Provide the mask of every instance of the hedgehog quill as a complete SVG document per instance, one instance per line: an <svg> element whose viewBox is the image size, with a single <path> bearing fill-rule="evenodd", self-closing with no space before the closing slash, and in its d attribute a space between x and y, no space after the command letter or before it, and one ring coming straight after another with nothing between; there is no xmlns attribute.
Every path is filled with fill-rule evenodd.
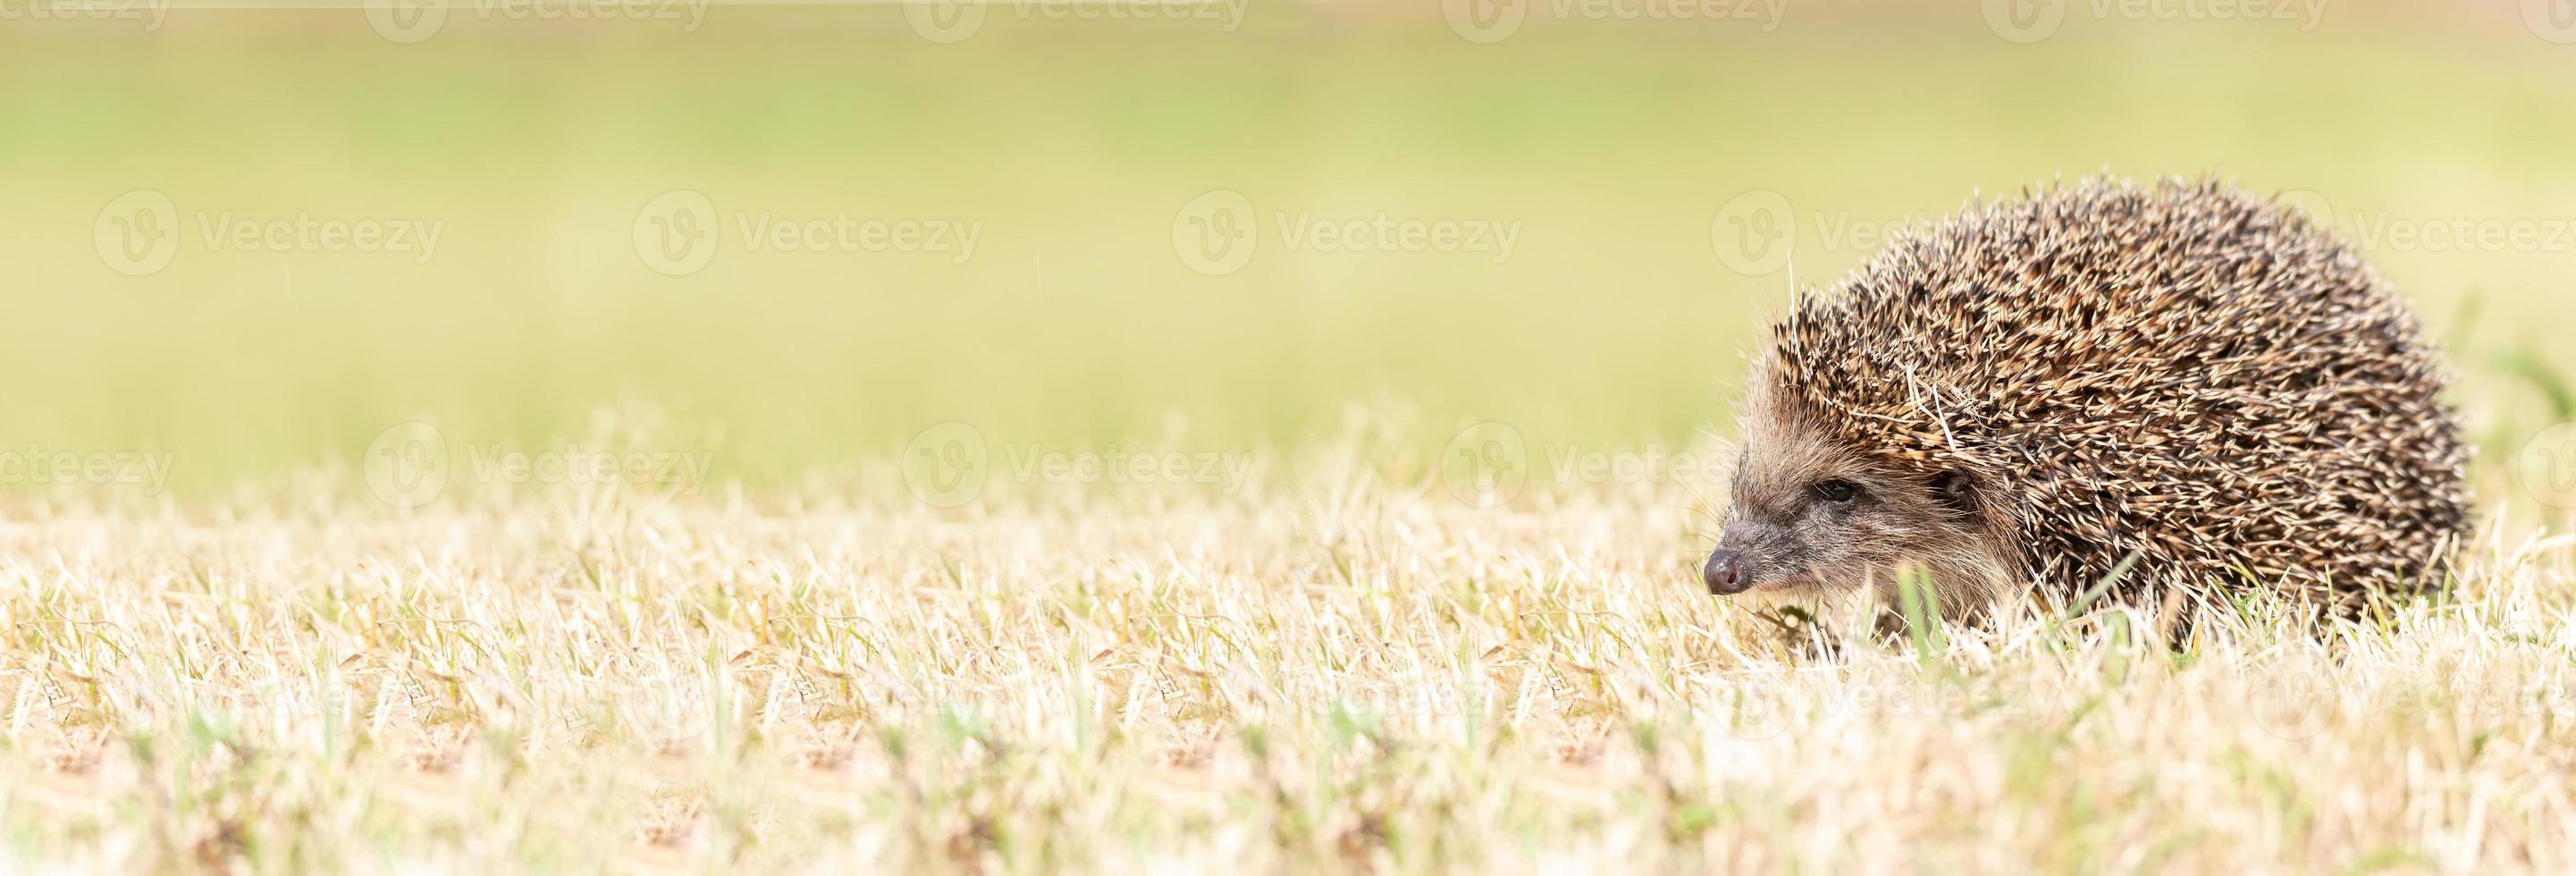
<svg viewBox="0 0 2576 876"><path fill-rule="evenodd" d="M1754 360L1739 413L1744 441L1719 539L1703 569L1710 593L1808 597L1869 590L1892 611L1905 581L1927 582L1942 616L1972 618L2034 598L2061 606L2108 580L2111 598L2153 604L2175 595L2271 587L2303 603L2338 611L2434 587L2468 519L2462 485L2467 452L2441 395L2447 380L2418 323L2369 265L2301 214L2213 181L2165 180L2151 187L2097 178L1966 210L1893 244L1827 294L1803 294Z"/></svg>

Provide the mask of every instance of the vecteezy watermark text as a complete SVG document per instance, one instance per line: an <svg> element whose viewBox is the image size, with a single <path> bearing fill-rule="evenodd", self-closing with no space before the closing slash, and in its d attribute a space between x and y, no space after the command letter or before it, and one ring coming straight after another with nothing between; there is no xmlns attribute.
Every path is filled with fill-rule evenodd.
<svg viewBox="0 0 2576 876"><path fill-rule="evenodd" d="M410 421L393 426L378 435L365 450L360 465L371 492L388 504L409 509L435 500L458 474L485 485L564 484L578 486L619 486L692 496L704 487L713 461L713 451L589 448L570 442L532 450L492 443L463 443L465 467L459 470L449 442L439 428L423 421Z"/></svg>
<svg viewBox="0 0 2576 876"><path fill-rule="evenodd" d="M1204 22L1227 34L1239 29L1251 0L903 0L906 23L920 36L935 43L954 44L970 38L980 31L992 11L999 10L1019 20L1043 20L1053 22L1124 22L1129 21Z"/></svg>
<svg viewBox="0 0 2576 876"><path fill-rule="evenodd" d="M2486 218L2456 212L2453 216L2430 219L2411 219L2378 214L2359 214L2348 217L2339 227L2362 249L2373 251L2547 252L2565 254L2576 262L2576 218Z"/></svg>
<svg viewBox="0 0 2576 876"><path fill-rule="evenodd" d="M712 0L362 0L369 26L387 41L404 44L420 43L438 34L454 11L482 20L539 21L671 21L686 33L699 30Z"/></svg>
<svg viewBox="0 0 2576 876"><path fill-rule="evenodd" d="M1451 30L1466 41L1487 44L1499 42L1517 33L1534 11L1560 21L1739 22L1767 33L1780 27L1789 0L1442 0L1443 13Z"/></svg>
<svg viewBox="0 0 2576 876"><path fill-rule="evenodd" d="M2010 42L2033 43L2055 35L2072 9L2100 21L2250 21L2294 23L2302 33L2314 31L2321 23L2328 0L1982 0L1982 12L1990 31Z"/></svg>
<svg viewBox="0 0 2576 876"><path fill-rule="evenodd" d="M2317 191L2296 189L2282 192L2274 200L2305 215L2317 227L2328 229L2364 252L2554 253L2576 261L2576 215L2496 216L2455 210L2446 215L2421 216L2369 210L2339 210Z"/></svg>
<svg viewBox="0 0 2576 876"><path fill-rule="evenodd" d="M165 487L174 455L169 452L139 451L78 451L48 448L31 442L23 447L0 448L0 485L107 485L142 486L147 494L159 494Z"/></svg>
<svg viewBox="0 0 2576 876"><path fill-rule="evenodd" d="M962 264L973 258L983 233L982 221L958 217L897 217L861 215L844 210L805 214L763 209L720 212L714 200L698 190L682 189L659 194L635 214L632 230L635 252L647 267L668 276L686 276L704 269L722 249L785 255L828 254L917 254L943 257L952 264Z"/></svg>
<svg viewBox="0 0 2576 876"><path fill-rule="evenodd" d="M1876 252L1910 233L1933 227L1935 218L1922 214L1872 216L1833 210L1801 211L1782 193L1767 188L1738 193L1719 208L1709 227L1711 248L1726 267L1745 276L1765 276L1786 269L1796 251L1843 252ZM2438 216L2411 216L2382 211L2337 211L2322 195L2308 190L2287 190L2272 199L2282 207L2305 215L2313 226L2329 230L2366 252L2554 253L2576 261L2576 216L2485 216L2461 210Z"/></svg>
<svg viewBox="0 0 2576 876"><path fill-rule="evenodd" d="M1213 190L1194 197L1175 214L1171 228L1173 251L1190 269L1212 277L1235 273L1248 264L1259 249L1265 225L1286 251L1326 253L1430 253L1483 255L1489 264L1502 264L1514 254L1524 226L1521 220L1481 217L1406 216L1380 210L1352 213L1325 213L1312 210L1273 211L1265 224L1248 196L1232 190Z"/></svg>
<svg viewBox="0 0 2576 876"><path fill-rule="evenodd" d="M188 242L210 252L318 254L325 253L386 254L406 257L414 264L426 263L437 254L445 226L443 219L409 217L320 215L305 209L286 215L222 210L183 211L168 195L153 189L139 189L119 196L106 203L93 222L93 242L99 256L112 269L131 276L151 275L167 267Z"/></svg>
<svg viewBox="0 0 2576 876"><path fill-rule="evenodd" d="M1507 423L1488 421L1463 427L1441 451L1435 463L1443 486L1458 501L1478 507L1496 507L1514 500L1534 479L1554 486L1670 483L1712 485L1732 472L1735 460L1729 452L1714 446L1674 448L1651 445L1636 447L1599 447L1570 443L1540 443L1535 450L1519 429Z"/></svg>
<svg viewBox="0 0 2576 876"><path fill-rule="evenodd" d="M1741 275L1760 276L1776 273L1789 265L1792 255L1803 246L1826 252L1878 250L1912 230L1928 227L1932 218L1919 214L1888 217L1860 215L1849 211L1799 212L1785 195L1770 189L1755 189L1739 193L1720 207L1709 228L1711 247L1724 265Z"/></svg>
<svg viewBox="0 0 2576 876"><path fill-rule="evenodd" d="M1214 485L1223 495L1234 496L1248 482L1253 454L1237 450L1138 448L1113 443L1094 448L1075 448L1028 442L1001 442L998 457L980 429L964 422L945 422L921 431L905 446L898 461L907 487L920 502L937 507L955 507L977 500L996 474L1018 484L1069 487L1104 485L1135 486Z"/></svg>
<svg viewBox="0 0 2576 876"><path fill-rule="evenodd" d="M97 21L117 20L139 22L145 32L157 32L166 20L172 0L0 0L0 22Z"/></svg>

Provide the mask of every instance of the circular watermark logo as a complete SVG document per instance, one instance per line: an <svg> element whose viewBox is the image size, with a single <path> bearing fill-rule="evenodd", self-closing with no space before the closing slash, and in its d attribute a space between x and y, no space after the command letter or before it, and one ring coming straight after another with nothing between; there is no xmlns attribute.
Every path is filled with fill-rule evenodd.
<svg viewBox="0 0 2576 876"><path fill-rule="evenodd" d="M1526 19L1529 0L1442 0L1443 12L1450 29L1460 37L1470 42L1482 44L1496 43L1508 38L1518 31Z"/></svg>
<svg viewBox="0 0 2576 876"><path fill-rule="evenodd" d="M621 710L623 722L641 737L663 747L680 747L704 739L712 729L717 702L710 694L710 683L701 670L668 656L647 659L629 681L629 686L613 705Z"/></svg>
<svg viewBox="0 0 2576 876"><path fill-rule="evenodd" d="M1257 216L1250 198L1237 191L1220 189L1206 192L1190 200L1175 214L1171 231L1174 251L1185 265L1202 275L1221 276L1238 272L1251 260L1257 249Z"/></svg>
<svg viewBox="0 0 2576 876"><path fill-rule="evenodd" d="M935 425L917 434L902 452L900 464L906 484L920 502L936 507L955 507L977 499L989 480L991 467L986 443L980 431L968 423L952 421Z"/></svg>
<svg viewBox="0 0 2576 876"><path fill-rule="evenodd" d="M2305 215L2312 226L2319 230L2332 230L2337 220L2333 205L2320 193L2305 189L2293 189L2281 192L2276 199L2278 204Z"/></svg>
<svg viewBox="0 0 2576 876"><path fill-rule="evenodd" d="M2043 40L2054 34L2062 24L2066 13L2065 0L1982 0L1981 6L1985 22L1993 33L2009 42L2027 44Z"/></svg>
<svg viewBox="0 0 2576 876"><path fill-rule="evenodd" d="M2576 0L2522 0L2521 7L2526 26L2543 40L2558 44L2576 44Z"/></svg>
<svg viewBox="0 0 2576 876"><path fill-rule="evenodd" d="M1475 507L1490 508L1509 502L1518 495L1530 477L1530 461L1526 442L1519 430L1507 424L1489 421L1474 424L1462 429L1442 451L1437 463L1443 484L1455 499Z"/></svg>
<svg viewBox="0 0 2576 876"><path fill-rule="evenodd" d="M975 35L983 25L988 11L984 0L904 0L903 9L908 26L918 35L934 43L951 44L961 42Z"/></svg>
<svg viewBox="0 0 2576 876"><path fill-rule="evenodd" d="M371 492L381 501L398 508L415 508L435 500L447 483L450 473L450 454L446 439L435 426L422 421L407 421L384 430L369 445L361 462L363 474Z"/></svg>
<svg viewBox="0 0 2576 876"><path fill-rule="evenodd" d="M1722 206L1711 223L1710 240L1716 255L1732 270L1750 277L1777 273L1788 265L1794 245L1794 211L1785 195L1769 189L1758 189L1739 194Z"/></svg>
<svg viewBox="0 0 2576 876"><path fill-rule="evenodd" d="M2524 491L2544 505L2559 509L2576 508L2576 424L2562 423L2541 430L2517 452L2510 462L2514 476Z"/></svg>
<svg viewBox="0 0 2576 876"><path fill-rule="evenodd" d="M705 268L715 255L719 225L715 206L706 194L692 189L678 189L663 193L645 204L636 214L632 228L635 251L644 264L656 272L675 277L691 275Z"/></svg>
<svg viewBox="0 0 2576 876"><path fill-rule="evenodd" d="M174 203L165 193L150 189L138 189L113 198L101 210L94 221L93 240L97 252L108 267L128 276L146 276L164 269L176 255L180 242L179 215Z"/></svg>
<svg viewBox="0 0 2576 876"><path fill-rule="evenodd" d="M1787 729L1792 719L1781 692L1759 690L1749 685L1734 685L1722 695L1717 707L1725 710L1729 733L1738 739L1761 740L1777 737Z"/></svg>
<svg viewBox="0 0 2576 876"><path fill-rule="evenodd" d="M364 11L371 28L384 39L399 44L415 44L435 36L442 27L449 11L449 0L364 0Z"/></svg>
<svg viewBox="0 0 2576 876"><path fill-rule="evenodd" d="M2332 681L2315 669L2303 667L2279 667L2264 677L2245 679L2249 686L2249 710L2261 729L2279 738L2297 740L2313 737L2323 730L2334 698Z"/></svg>

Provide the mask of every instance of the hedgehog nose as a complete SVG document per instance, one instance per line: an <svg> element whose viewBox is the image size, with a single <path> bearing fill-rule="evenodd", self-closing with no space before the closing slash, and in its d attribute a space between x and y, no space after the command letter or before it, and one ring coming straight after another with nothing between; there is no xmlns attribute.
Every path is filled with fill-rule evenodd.
<svg viewBox="0 0 2576 876"><path fill-rule="evenodd" d="M1714 595L1730 595L1741 592L1744 588L1744 580L1742 556L1740 552L1726 549L1717 549L1712 552L1704 568L1704 578L1710 593Z"/></svg>

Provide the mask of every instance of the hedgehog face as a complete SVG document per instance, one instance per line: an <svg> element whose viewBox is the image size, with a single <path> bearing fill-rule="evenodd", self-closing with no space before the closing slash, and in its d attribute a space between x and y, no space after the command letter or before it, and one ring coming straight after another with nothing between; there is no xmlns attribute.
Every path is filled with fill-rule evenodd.
<svg viewBox="0 0 2576 876"><path fill-rule="evenodd" d="M1902 569L1928 570L1941 579L1965 558L1988 555L1978 540L1973 509L1974 486L1964 475L1898 468L1861 448L1841 446L1796 419L1757 405L1745 422L1745 445L1732 481L1732 500L1719 542L1703 572L1709 591L1722 596L1753 592L1783 595L1842 592L1870 585L1889 590ZM1957 582L1935 581L1946 591Z"/></svg>

